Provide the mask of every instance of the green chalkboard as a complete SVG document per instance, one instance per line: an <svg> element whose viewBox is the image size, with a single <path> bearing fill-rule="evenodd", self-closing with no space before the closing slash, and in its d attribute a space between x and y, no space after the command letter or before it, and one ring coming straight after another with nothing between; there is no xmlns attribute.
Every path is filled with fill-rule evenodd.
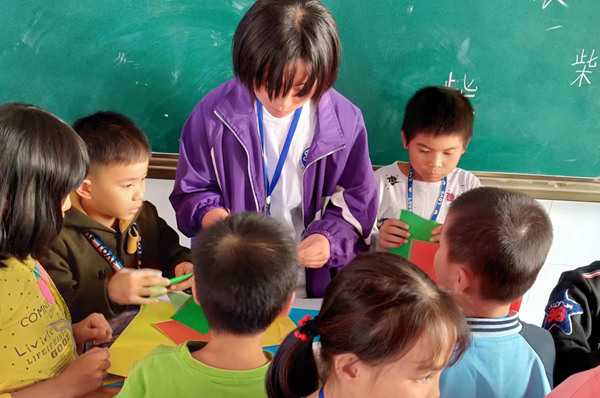
<svg viewBox="0 0 600 398"><path fill-rule="evenodd" d="M600 72L595 57L600 55L600 2L593 0L324 0L338 21L343 49L342 63L336 88L362 109L368 129L372 162L380 165L407 158L399 138L405 103L420 86L450 83L470 95L476 112L475 135L460 165L471 170L594 177L600 175ZM114 109L132 117L150 137L154 151L177 153L180 128L194 105L212 88L231 77L230 45L235 27L252 0L69 0L61 1L5 0L0 15L0 101L25 101L44 107L70 122L81 116L100 109Z"/></svg>

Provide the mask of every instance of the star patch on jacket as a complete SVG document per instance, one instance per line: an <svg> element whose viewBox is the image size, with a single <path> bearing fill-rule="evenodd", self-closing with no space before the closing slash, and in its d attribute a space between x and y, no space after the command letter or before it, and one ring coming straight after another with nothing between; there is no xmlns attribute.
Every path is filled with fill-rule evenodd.
<svg viewBox="0 0 600 398"><path fill-rule="evenodd" d="M553 327L556 327L567 335L572 334L572 328L571 317L574 315L583 314L583 309L580 304L568 297L568 289L567 289L560 292L556 299L545 307L546 318L543 325L545 329L549 330Z"/></svg>

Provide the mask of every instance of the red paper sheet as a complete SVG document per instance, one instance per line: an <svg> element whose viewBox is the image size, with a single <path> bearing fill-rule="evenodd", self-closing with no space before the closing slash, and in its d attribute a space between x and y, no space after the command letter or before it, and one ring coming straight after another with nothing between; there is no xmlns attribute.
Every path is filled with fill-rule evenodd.
<svg viewBox="0 0 600 398"><path fill-rule="evenodd" d="M434 256L440 244L416 240L412 240L409 255L409 260L416 265L428 275L433 281L437 283L435 276L434 263ZM522 298L520 298L511 304L510 309L518 312L521 306Z"/></svg>
<svg viewBox="0 0 600 398"><path fill-rule="evenodd" d="M440 244L435 243L416 240L411 240L411 246L409 252L409 261L410 261L422 270L435 282L436 282L434 266L434 257Z"/></svg>

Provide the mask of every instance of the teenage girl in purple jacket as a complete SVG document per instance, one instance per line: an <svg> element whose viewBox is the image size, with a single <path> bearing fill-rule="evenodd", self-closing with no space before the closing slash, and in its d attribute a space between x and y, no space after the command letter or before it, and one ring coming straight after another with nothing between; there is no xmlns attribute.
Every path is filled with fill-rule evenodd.
<svg viewBox="0 0 600 398"><path fill-rule="evenodd" d="M235 78L219 86L206 95L194 109L183 128L174 190L170 197L176 212L179 229L189 237L232 212L249 211L265 212L285 222L297 237L300 262L306 269L307 293L309 297L322 297L325 288L337 271L367 247L369 234L377 213L377 187L369 157L366 131L360 110L332 88L338 72L341 49L335 20L327 8L318 0L258 0L243 17L235 32L232 49Z"/></svg>

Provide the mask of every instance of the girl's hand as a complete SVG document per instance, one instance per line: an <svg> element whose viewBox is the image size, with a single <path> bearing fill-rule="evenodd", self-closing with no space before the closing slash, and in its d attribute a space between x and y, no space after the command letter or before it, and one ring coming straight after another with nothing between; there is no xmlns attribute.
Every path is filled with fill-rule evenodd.
<svg viewBox="0 0 600 398"><path fill-rule="evenodd" d="M78 353L82 353L83 344L89 341L95 341L100 343L108 341L112 338L112 330L108 322L102 314L98 313L93 313L81 321L72 325L73 334L77 347Z"/></svg>
<svg viewBox="0 0 600 398"><path fill-rule="evenodd" d="M301 266L309 268L319 268L325 265L329 261L330 255L330 242L323 234L312 234L305 238L298 246L298 253L300 264Z"/></svg>
<svg viewBox="0 0 600 398"><path fill-rule="evenodd" d="M50 398L77 398L91 393L100 388L110 366L109 358L110 356L108 349L95 347L83 354L69 364L65 370L56 377L39 382L10 394L14 398L37 398L41 397Z"/></svg>
<svg viewBox="0 0 600 398"><path fill-rule="evenodd" d="M379 245L384 249L396 248L408 242L407 237L408 239L411 235L409 231L408 233L409 225L399 220L391 219L386 219L379 230Z"/></svg>
<svg viewBox="0 0 600 398"><path fill-rule="evenodd" d="M110 367L109 352L107 348L101 348L95 347L75 359L60 375L55 378L59 387L64 394L59 396L78 397L90 393L102 386L103 379L107 376L107 371Z"/></svg>
<svg viewBox="0 0 600 398"><path fill-rule="evenodd" d="M174 272L176 277L187 274L193 273L193 264L190 262L182 262L175 267ZM191 288L194 280L194 275L184 281L170 286L168 288L169 291L181 291L186 289Z"/></svg>

